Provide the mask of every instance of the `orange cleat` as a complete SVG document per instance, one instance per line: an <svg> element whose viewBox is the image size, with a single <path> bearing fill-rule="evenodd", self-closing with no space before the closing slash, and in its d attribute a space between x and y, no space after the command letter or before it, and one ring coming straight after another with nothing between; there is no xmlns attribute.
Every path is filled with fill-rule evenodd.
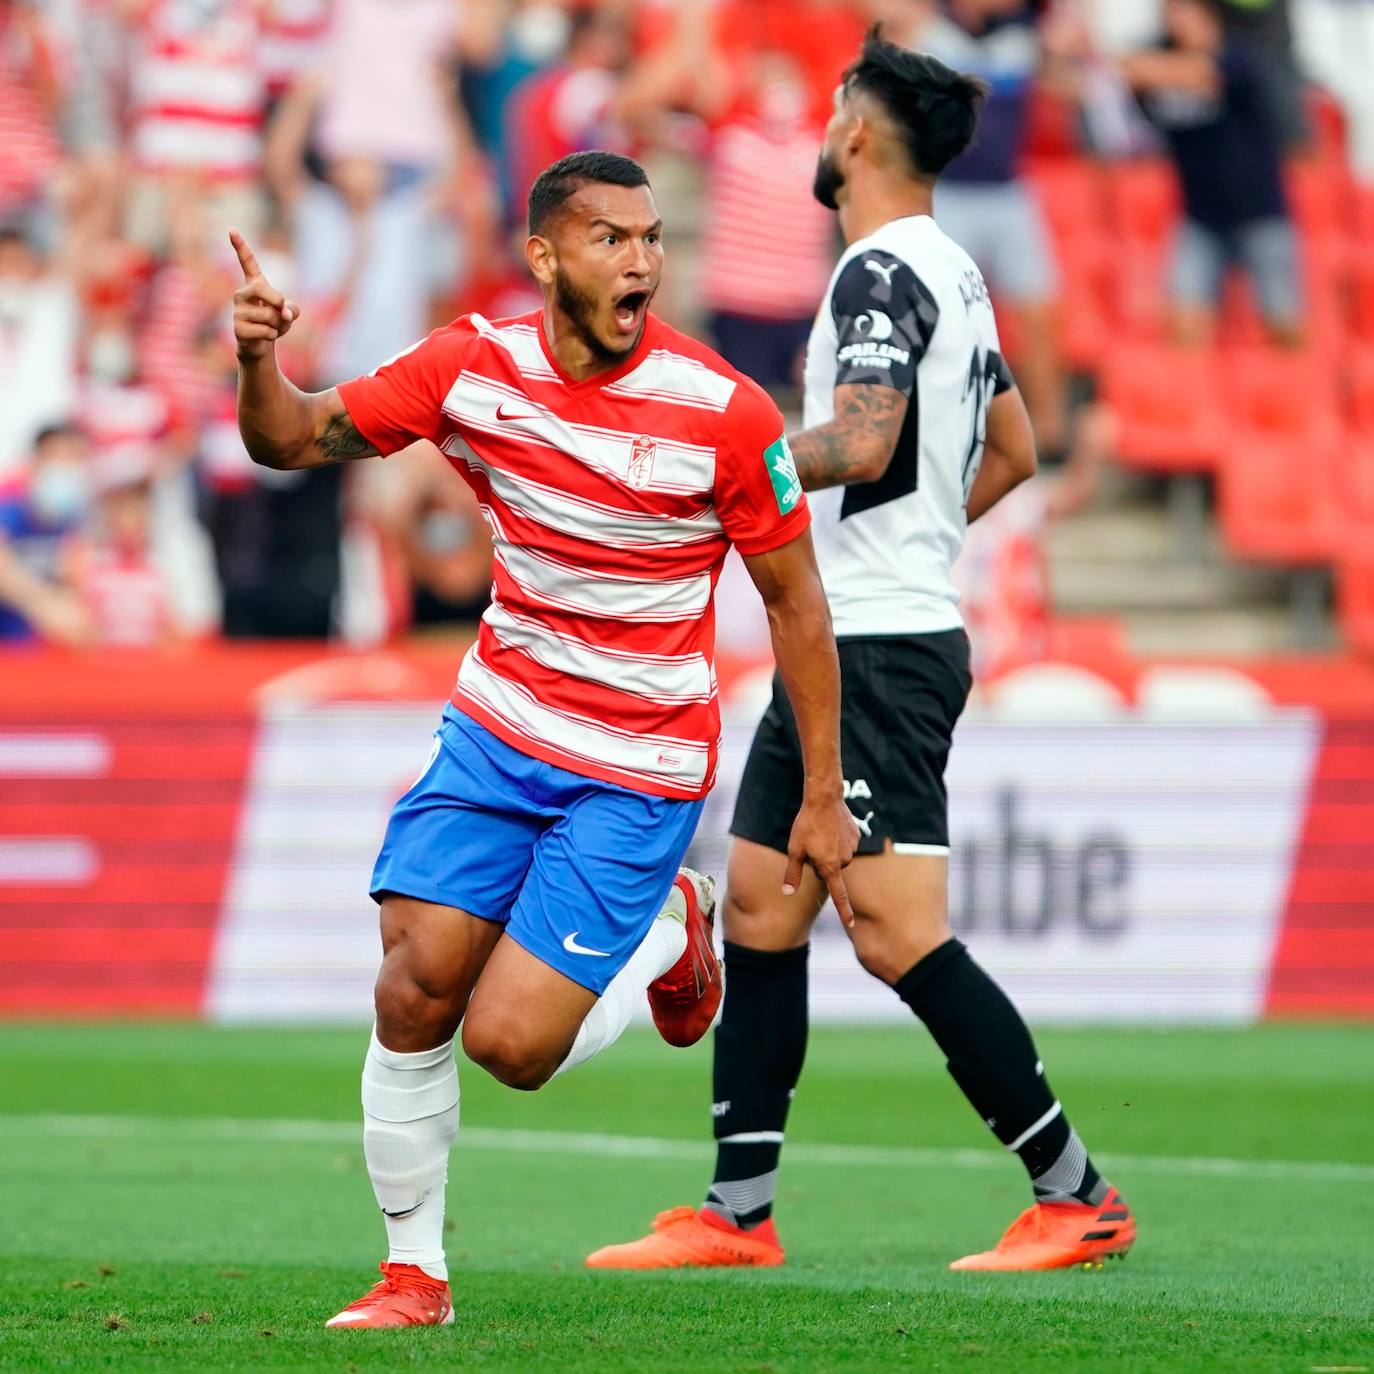
<svg viewBox="0 0 1374 1374"><path fill-rule="evenodd" d="M384 1262L379 1266L384 1279L326 1323L326 1328L385 1328L430 1325L451 1325L455 1319L450 1289L446 1281L433 1278L417 1266Z"/></svg>
<svg viewBox="0 0 1374 1374"><path fill-rule="evenodd" d="M970 1255L950 1263L950 1269L968 1271L1035 1271L1077 1266L1101 1269L1103 1259L1124 1257L1136 1239L1136 1223L1129 1208L1116 1189L1111 1189L1102 1204L1064 1203L1035 1203L1015 1220L992 1250Z"/></svg>
<svg viewBox="0 0 1374 1374"><path fill-rule="evenodd" d="M655 1026L666 1043L679 1047L692 1046L704 1036L716 1015L723 993L723 977L712 939L715 901L713 880L686 868L680 869L660 918L684 921L687 935L686 949L676 964L646 989Z"/></svg>
<svg viewBox="0 0 1374 1374"><path fill-rule="evenodd" d="M587 1256L586 1267L604 1269L646 1270L685 1267L719 1267L740 1266L771 1267L783 1264L785 1256L771 1218L749 1231L742 1230L714 1212L682 1206L657 1214L650 1234L634 1242L604 1247Z"/></svg>

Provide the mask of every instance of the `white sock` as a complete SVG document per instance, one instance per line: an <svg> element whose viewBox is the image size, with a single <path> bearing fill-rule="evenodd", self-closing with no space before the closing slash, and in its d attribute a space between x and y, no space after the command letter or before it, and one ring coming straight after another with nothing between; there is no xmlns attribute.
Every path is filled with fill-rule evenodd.
<svg viewBox="0 0 1374 1374"><path fill-rule="evenodd" d="M555 1072L555 1077L582 1064L615 1042L628 1026L649 984L663 975L680 959L686 948L686 929L683 921L661 915L653 921L645 938L587 1015L566 1058Z"/></svg>
<svg viewBox="0 0 1374 1374"><path fill-rule="evenodd" d="M445 1189L449 1153L457 1134L459 1119L459 1086L452 1042L418 1053L397 1053L380 1044L374 1027L362 1077L365 1157L377 1202L384 1214L390 1247L389 1262L417 1265L434 1278L448 1279L443 1244Z"/></svg>

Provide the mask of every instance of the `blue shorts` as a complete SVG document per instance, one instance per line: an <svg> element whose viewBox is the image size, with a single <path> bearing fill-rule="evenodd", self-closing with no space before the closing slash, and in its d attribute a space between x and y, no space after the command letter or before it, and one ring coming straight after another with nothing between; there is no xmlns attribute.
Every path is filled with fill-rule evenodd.
<svg viewBox="0 0 1374 1374"><path fill-rule="evenodd" d="M662 798L572 773L519 752L449 705L436 735L427 768L392 811L370 887L375 900L387 892L461 909L477 917L505 925L508 934L541 961L600 995L639 945L662 906L696 828L704 802Z"/></svg>

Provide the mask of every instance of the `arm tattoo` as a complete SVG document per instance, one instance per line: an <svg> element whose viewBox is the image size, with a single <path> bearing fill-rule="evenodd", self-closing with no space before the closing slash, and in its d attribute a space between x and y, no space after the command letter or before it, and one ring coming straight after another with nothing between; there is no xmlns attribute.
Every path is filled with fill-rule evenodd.
<svg viewBox="0 0 1374 1374"><path fill-rule="evenodd" d="M315 443L322 453L331 459L346 459L377 455L378 450L360 434L347 411L343 411L331 417L321 433L316 438Z"/></svg>
<svg viewBox="0 0 1374 1374"><path fill-rule="evenodd" d="M908 395L895 387L869 384L846 384L836 387L834 419L790 437L788 441L803 489L812 490L875 480L890 459L898 440L908 407Z"/></svg>

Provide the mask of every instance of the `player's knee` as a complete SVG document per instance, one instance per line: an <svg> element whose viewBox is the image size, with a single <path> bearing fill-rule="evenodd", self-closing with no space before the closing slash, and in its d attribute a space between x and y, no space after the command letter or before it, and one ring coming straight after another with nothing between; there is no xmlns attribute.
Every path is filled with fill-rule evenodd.
<svg viewBox="0 0 1374 1374"><path fill-rule="evenodd" d="M946 926L935 929L908 929L897 933L860 918L850 936L860 965L872 976L888 985L894 985L923 958L951 938Z"/></svg>
<svg viewBox="0 0 1374 1374"><path fill-rule="evenodd" d="M738 893L729 888L723 906L723 929L725 940L755 950L770 951L790 949L805 939L806 931L800 928L789 912L779 910L778 902L759 900L747 890Z"/></svg>
<svg viewBox="0 0 1374 1374"><path fill-rule="evenodd" d="M378 1025L386 1044L396 1045L417 1038L425 1044L440 1043L451 1038L461 1009L455 1006L450 990L430 983L397 961L385 960L379 975L375 990L375 1005Z"/></svg>
<svg viewBox="0 0 1374 1374"><path fill-rule="evenodd" d="M902 960L885 946L883 941L873 934L861 935L857 929L853 934L855 953L862 968L873 977L889 985L895 983L907 969L898 966Z"/></svg>
<svg viewBox="0 0 1374 1374"><path fill-rule="evenodd" d="M505 1085L521 1091L534 1091L548 1082L557 1066L557 1061L549 1062L549 1057L531 1043L528 1035L513 1018L477 1017L468 1020L463 1026L462 1041L465 1055Z"/></svg>

